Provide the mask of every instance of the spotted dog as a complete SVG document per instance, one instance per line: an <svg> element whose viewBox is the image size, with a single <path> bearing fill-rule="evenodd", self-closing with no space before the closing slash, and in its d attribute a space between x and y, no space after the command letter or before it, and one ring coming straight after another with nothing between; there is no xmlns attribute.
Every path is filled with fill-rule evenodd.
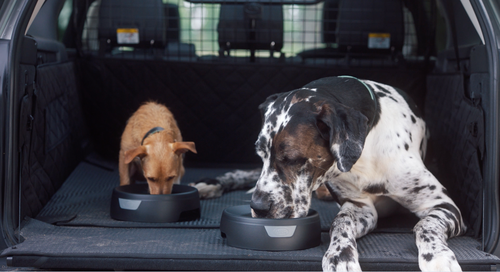
<svg viewBox="0 0 500 272"><path fill-rule="evenodd" d="M405 93L393 87L376 82L345 76L319 79L293 91L271 95L260 107L263 119L263 126L256 142L256 151L263 161L263 167L252 196L251 207L253 217L274 218L294 218L306 216L310 206L312 192L324 184L342 207L333 221L330 232L331 242L322 262L323 271L360 271L356 240L375 228L378 217L377 206L387 197L402 205L421 218L414 228L420 269L426 271L461 271L453 252L447 246L447 239L461 234L466 230L460 211L439 182L425 167L423 161L426 145L426 127L415 105Z"/></svg>

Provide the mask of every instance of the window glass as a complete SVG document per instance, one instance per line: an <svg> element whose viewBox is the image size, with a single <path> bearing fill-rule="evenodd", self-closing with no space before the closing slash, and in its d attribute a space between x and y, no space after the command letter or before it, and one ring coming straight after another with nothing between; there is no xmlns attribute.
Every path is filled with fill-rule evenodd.
<svg viewBox="0 0 500 272"><path fill-rule="evenodd" d="M68 25L72 10L72 0L66 0L58 18L58 38L61 42L65 31Z"/></svg>

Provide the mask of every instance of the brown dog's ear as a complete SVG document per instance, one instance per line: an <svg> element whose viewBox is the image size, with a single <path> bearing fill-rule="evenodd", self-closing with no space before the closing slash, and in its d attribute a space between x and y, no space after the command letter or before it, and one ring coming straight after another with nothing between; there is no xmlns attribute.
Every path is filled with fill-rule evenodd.
<svg viewBox="0 0 500 272"><path fill-rule="evenodd" d="M329 140L330 145L330 149L337 163L338 169L343 172L348 172L357 161L361 155L364 147L364 143L368 132L368 118L360 112L336 103L334 105L330 103L325 103L322 106L317 118L317 126L324 138Z"/></svg>
<svg viewBox="0 0 500 272"><path fill-rule="evenodd" d="M185 153L188 151L190 151L196 154L198 154L197 153L194 142L176 142L172 144L172 148L174 152L178 155Z"/></svg>
<svg viewBox="0 0 500 272"><path fill-rule="evenodd" d="M147 150L145 146L140 146L134 149L128 150L124 152L125 160L124 160L126 164L129 164L134 158L138 156L142 158L143 157L147 155Z"/></svg>

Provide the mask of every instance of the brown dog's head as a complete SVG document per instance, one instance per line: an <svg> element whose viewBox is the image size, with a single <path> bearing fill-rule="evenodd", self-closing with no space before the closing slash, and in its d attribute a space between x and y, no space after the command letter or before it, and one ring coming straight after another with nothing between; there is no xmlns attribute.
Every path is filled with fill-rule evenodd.
<svg viewBox="0 0 500 272"><path fill-rule="evenodd" d="M188 151L197 153L194 142L172 142L170 138L165 131L161 131L144 139L143 145L131 150L125 151L125 163L129 164L135 157L139 157L141 162L144 177L145 177L149 186L149 190L151 194L170 194L174 183L182 177L182 155Z"/></svg>
<svg viewBox="0 0 500 272"><path fill-rule="evenodd" d="M263 169L252 197L251 207L253 217L280 218L292 218L303 217L307 215L313 190L321 185L324 174L336 165L336 171L348 172L361 155L368 127L368 118L357 111L347 107L326 96L322 96L314 90L300 89L290 92L271 96L259 107L262 112L263 126L256 144L257 153L263 159Z"/></svg>

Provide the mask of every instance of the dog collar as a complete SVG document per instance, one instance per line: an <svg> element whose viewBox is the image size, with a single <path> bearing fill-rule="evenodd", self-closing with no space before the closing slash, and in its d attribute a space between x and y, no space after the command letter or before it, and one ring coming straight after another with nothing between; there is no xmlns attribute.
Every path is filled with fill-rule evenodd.
<svg viewBox="0 0 500 272"><path fill-rule="evenodd" d="M375 108L375 112L379 111L378 110L378 104L376 98L375 100L375 95L372 89L366 83L359 79L355 77L346 75L342 75L344 76L337 76L340 78L346 78L353 79L359 82L364 85L370 94L370 96L374 103ZM370 125L370 129L373 125L373 123L375 118L371 118Z"/></svg>
<svg viewBox="0 0 500 272"><path fill-rule="evenodd" d="M375 101L375 96L372 89L364 82L357 78L356 77L344 75L345 76L337 76L340 78L348 78L356 80L364 85L370 94L371 98L371 99Z"/></svg>
<svg viewBox="0 0 500 272"><path fill-rule="evenodd" d="M142 146L145 139L151 135L159 132L164 130L164 128L160 127L155 127L153 128L146 133L141 142L141 146Z"/></svg>

